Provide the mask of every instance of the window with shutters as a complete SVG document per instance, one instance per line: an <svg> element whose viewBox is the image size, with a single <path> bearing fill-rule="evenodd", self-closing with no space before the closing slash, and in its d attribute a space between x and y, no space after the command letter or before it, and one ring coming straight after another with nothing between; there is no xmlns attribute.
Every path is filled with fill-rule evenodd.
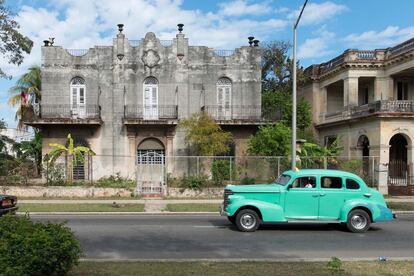
<svg viewBox="0 0 414 276"><path fill-rule="evenodd" d="M218 80L217 85L217 112L216 117L219 119L231 119L231 109L232 87L232 83L230 79L225 77L223 77Z"/></svg>
<svg viewBox="0 0 414 276"><path fill-rule="evenodd" d="M85 117L86 113L86 89L85 80L80 77L76 77L71 80L70 86L71 96L70 108L71 116L76 117Z"/></svg>
<svg viewBox="0 0 414 276"><path fill-rule="evenodd" d="M143 89L144 93L143 94L144 99L143 100L143 115L144 119L149 120L153 120L158 119L158 80L154 77L149 77L144 80Z"/></svg>

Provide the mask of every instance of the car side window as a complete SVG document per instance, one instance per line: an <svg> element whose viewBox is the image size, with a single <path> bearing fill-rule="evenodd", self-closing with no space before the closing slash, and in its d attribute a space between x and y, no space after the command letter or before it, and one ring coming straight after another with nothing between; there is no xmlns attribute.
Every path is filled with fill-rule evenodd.
<svg viewBox="0 0 414 276"><path fill-rule="evenodd" d="M352 179L346 179L346 189L356 190L360 189L360 186L358 182Z"/></svg>
<svg viewBox="0 0 414 276"><path fill-rule="evenodd" d="M292 188L307 188L311 189L312 188L316 188L316 178L312 176L308 177L300 177L294 180L293 185L292 183Z"/></svg>
<svg viewBox="0 0 414 276"><path fill-rule="evenodd" d="M342 189L342 178L338 177L322 177L321 180L321 188L338 189Z"/></svg>

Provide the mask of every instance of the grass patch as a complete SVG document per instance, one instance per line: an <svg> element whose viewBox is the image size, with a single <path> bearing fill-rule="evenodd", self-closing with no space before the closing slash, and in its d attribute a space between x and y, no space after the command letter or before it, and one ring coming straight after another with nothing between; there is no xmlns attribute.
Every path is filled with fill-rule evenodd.
<svg viewBox="0 0 414 276"><path fill-rule="evenodd" d="M165 211L176 212L218 212L219 210L220 204L210 203L182 203L178 204L167 204Z"/></svg>
<svg viewBox="0 0 414 276"><path fill-rule="evenodd" d="M414 202L387 202L387 205L390 209L398 211L414 211Z"/></svg>
<svg viewBox="0 0 414 276"><path fill-rule="evenodd" d="M141 196L137 195L138 196L126 196L122 197L120 196L100 197L23 197L19 196L17 200L40 200L44 201L51 200L116 200L136 200L141 199Z"/></svg>
<svg viewBox="0 0 414 276"><path fill-rule="evenodd" d="M118 204L117 207L113 207L112 204L97 204L93 203L89 204L34 204L18 203L19 212L144 212L144 204Z"/></svg>
<svg viewBox="0 0 414 276"><path fill-rule="evenodd" d="M385 262L371 261L349 262L342 262L341 269L338 274L334 273L328 267L326 262L166 262L145 262L81 262L78 266L73 269L69 275L75 276L80 275L180 275L281 275L379 275L410 275L414 269L414 262L402 261L389 261Z"/></svg>

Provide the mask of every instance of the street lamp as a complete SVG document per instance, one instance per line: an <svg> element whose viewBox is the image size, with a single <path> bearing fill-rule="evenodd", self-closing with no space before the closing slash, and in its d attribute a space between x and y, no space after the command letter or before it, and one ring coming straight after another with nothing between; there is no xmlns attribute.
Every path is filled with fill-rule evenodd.
<svg viewBox="0 0 414 276"><path fill-rule="evenodd" d="M305 0L305 1L298 17L293 27L293 80L292 107L292 135L291 148L292 146L291 153L292 157L291 164L291 169L294 170L296 169L296 116L297 95L296 72L296 65L297 61L296 60L296 30L308 0Z"/></svg>

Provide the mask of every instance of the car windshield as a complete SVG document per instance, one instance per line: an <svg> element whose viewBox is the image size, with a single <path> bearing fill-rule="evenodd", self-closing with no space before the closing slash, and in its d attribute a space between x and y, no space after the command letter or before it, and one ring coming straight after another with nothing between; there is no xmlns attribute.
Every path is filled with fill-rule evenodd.
<svg viewBox="0 0 414 276"><path fill-rule="evenodd" d="M283 174L279 176L274 182L275 184L286 185L289 181L291 178L291 176Z"/></svg>

